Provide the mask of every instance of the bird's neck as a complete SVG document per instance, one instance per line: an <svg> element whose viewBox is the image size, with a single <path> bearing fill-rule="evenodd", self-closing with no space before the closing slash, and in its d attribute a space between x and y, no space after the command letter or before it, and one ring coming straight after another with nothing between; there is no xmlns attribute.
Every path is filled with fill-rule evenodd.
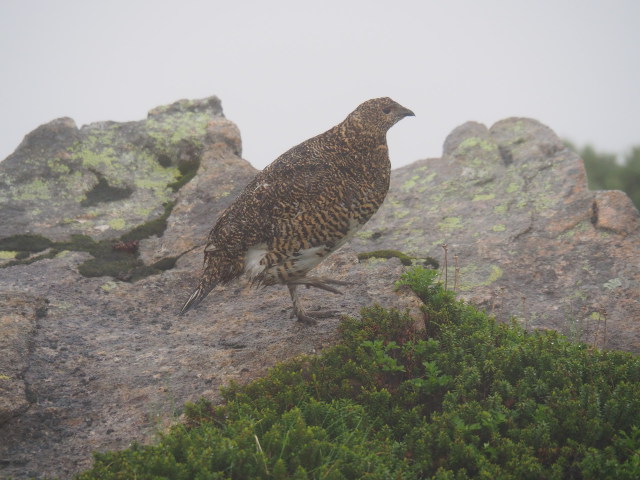
<svg viewBox="0 0 640 480"><path fill-rule="evenodd" d="M386 134L373 130L365 128L362 124L354 120L348 118L344 121L335 127L337 136L346 144L347 148L358 151L365 151L374 149L382 146L386 147Z"/></svg>
<svg viewBox="0 0 640 480"><path fill-rule="evenodd" d="M359 125L350 124L345 121L334 128L333 131L341 152L333 157L333 161L340 170L350 173L362 182L372 182L376 184L380 183L380 188L388 188L390 168L386 138L384 134L380 135L364 129ZM387 187L383 187L386 181Z"/></svg>

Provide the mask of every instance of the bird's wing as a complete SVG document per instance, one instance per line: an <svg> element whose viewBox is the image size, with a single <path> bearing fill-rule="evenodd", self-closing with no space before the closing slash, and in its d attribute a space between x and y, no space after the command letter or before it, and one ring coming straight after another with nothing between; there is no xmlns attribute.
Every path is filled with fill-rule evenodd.
<svg viewBox="0 0 640 480"><path fill-rule="evenodd" d="M352 183L344 181L345 172L337 172L334 165L319 158L312 153L300 149L292 156L288 155L293 149L280 157L252 180L234 203L222 215L209 236L207 249L235 247L245 251L251 246L265 243L269 244L274 238L294 234L299 235L303 224L315 223L318 218L326 217L328 212L335 216L348 210L356 195ZM336 241L342 236L347 220L343 218L339 228L330 229L326 235L329 241ZM330 223L336 223L336 219L328 219ZM323 228L320 224L316 228Z"/></svg>

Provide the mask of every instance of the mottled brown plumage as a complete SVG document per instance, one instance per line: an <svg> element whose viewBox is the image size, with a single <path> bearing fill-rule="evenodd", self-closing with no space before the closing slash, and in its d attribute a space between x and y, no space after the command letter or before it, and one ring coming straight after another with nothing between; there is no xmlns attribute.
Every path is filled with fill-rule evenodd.
<svg viewBox="0 0 640 480"><path fill-rule="evenodd" d="M335 280L310 276L308 272L341 245L377 211L386 196L389 187L390 167L386 137L387 130L401 119L414 113L389 98L378 98L364 102L341 123L327 131L294 147L279 157L252 180L233 204L224 211L209 234L204 253L204 268L199 285L184 305L181 314L200 303L217 284L224 284L246 272L254 284L266 286L280 283L288 286L298 320L308 323L315 321L301 307L296 290L297 285L312 286L336 293L341 293L333 285L345 284Z"/></svg>

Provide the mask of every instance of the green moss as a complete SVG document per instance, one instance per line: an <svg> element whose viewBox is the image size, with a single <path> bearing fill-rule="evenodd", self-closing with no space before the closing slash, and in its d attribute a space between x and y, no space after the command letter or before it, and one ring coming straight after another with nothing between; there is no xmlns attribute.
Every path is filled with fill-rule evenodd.
<svg viewBox="0 0 640 480"><path fill-rule="evenodd" d="M85 262L79 266L79 271L82 275L90 277L103 276L110 276L127 281L135 281L173 267L176 259L165 259L151 266L144 265L138 257L137 252L133 253L122 251L114 251L113 242L105 241L84 247L93 254L94 258ZM161 236L166 228L166 221L174 205L168 203L162 216L135 228L120 237L120 241L125 242L138 241L153 235Z"/></svg>
<svg viewBox="0 0 640 480"><path fill-rule="evenodd" d="M503 276L503 270L499 267L495 265L492 265L490 274L487 280L488 285L489 284L493 283Z"/></svg>
<svg viewBox="0 0 640 480"><path fill-rule="evenodd" d="M392 211L395 218L400 219L404 218L410 214L412 212L408 209L400 209Z"/></svg>
<svg viewBox="0 0 640 480"><path fill-rule="evenodd" d="M603 283L603 287L608 290L612 291L623 286L623 282L620 278L616 277L609 280L607 282Z"/></svg>
<svg viewBox="0 0 640 480"><path fill-rule="evenodd" d="M117 288L118 285L119 284L113 281L110 281L104 284L100 287L103 291L108 292L109 292L114 289Z"/></svg>
<svg viewBox="0 0 640 480"><path fill-rule="evenodd" d="M498 214L503 214L507 212L508 210L508 205L504 204L500 205L498 205L493 208L494 212Z"/></svg>
<svg viewBox="0 0 640 480"><path fill-rule="evenodd" d="M435 193L430 195L429 198L430 203L439 203L445 198L445 194L441 192L439 193Z"/></svg>
<svg viewBox="0 0 640 480"><path fill-rule="evenodd" d="M497 224L492 226L492 231L497 232L502 232L506 230L506 226L503 224Z"/></svg>
<svg viewBox="0 0 640 480"><path fill-rule="evenodd" d="M497 150L497 146L493 143L485 139L478 137L469 137L464 140L458 145L457 149L460 153L464 153L470 150L478 148L486 152L489 152Z"/></svg>
<svg viewBox="0 0 640 480"><path fill-rule="evenodd" d="M63 242L58 245L70 250L81 251L85 251L94 254L98 254L104 249L107 242L95 242L90 236L82 234L72 234L68 242Z"/></svg>
<svg viewBox="0 0 640 480"><path fill-rule="evenodd" d="M11 259L15 258L18 253L19 252L14 251L0 250L0 259Z"/></svg>
<svg viewBox="0 0 640 480"><path fill-rule="evenodd" d="M589 230L592 226L591 222L586 221L579 222L571 228L558 235L558 239L569 239L574 237L578 233L584 232Z"/></svg>
<svg viewBox="0 0 640 480"><path fill-rule="evenodd" d="M380 259L398 258L404 266L411 266L413 262L413 258L397 250L380 250L368 252L358 253L358 260L364 260L372 258L382 258Z"/></svg>
<svg viewBox="0 0 640 480"><path fill-rule="evenodd" d="M111 219L108 223L110 228L114 230L122 230L125 228L126 224L124 219L120 218L115 218L117 219Z"/></svg>
<svg viewBox="0 0 640 480"><path fill-rule="evenodd" d="M70 174L71 170L67 164L63 163L65 161L57 157L47 160L47 164L52 174L57 175L64 176Z"/></svg>
<svg viewBox="0 0 640 480"><path fill-rule="evenodd" d="M160 178L138 178L133 181L138 189L145 189L152 190L156 193L160 193L167 188L169 184L164 179Z"/></svg>
<svg viewBox="0 0 640 480"><path fill-rule="evenodd" d="M586 301L588 297L587 298L587 294L584 291L580 289L575 289L567 298L571 300L575 300Z"/></svg>
<svg viewBox="0 0 640 480"><path fill-rule="evenodd" d="M174 266L178 257L167 257L150 266L146 266L139 258L137 250L130 251L114 248L117 242L135 242L153 235L161 236L166 228L166 221L172 210L174 203L169 203L164 206L164 212L160 217L137 227L122 235L119 240L108 240L96 241L86 235L78 234L72 235L68 241L60 242L54 242L39 235L22 235L10 237L0 240L0 250L7 251L16 251L15 260L8 262L0 267L4 268L21 264L28 264L46 258L53 258L62 251L75 251L91 253L92 258L79 265L78 270L81 275L88 277L110 276L123 281L135 281L150 275L157 274ZM48 248L50 249L48 253L38 256L19 257L24 252L37 252ZM115 219L110 222L111 228L118 229L124 228L124 219Z"/></svg>
<svg viewBox="0 0 640 480"><path fill-rule="evenodd" d="M119 161L113 148L107 147L100 149L99 150L96 144L99 140L95 137L81 145L85 147L75 151L74 152L74 158L80 160L85 167L91 170L100 170L112 168Z"/></svg>
<svg viewBox="0 0 640 480"><path fill-rule="evenodd" d="M387 198L386 202L391 206L397 209L400 208L401 208L405 205L400 201L398 200L394 197L387 197Z"/></svg>
<svg viewBox="0 0 640 480"><path fill-rule="evenodd" d="M181 162L178 167L180 174L175 181L167 186L175 192L179 190L183 186L191 180L197 174L200 164L199 158L197 158L197 161L185 162Z"/></svg>
<svg viewBox="0 0 640 480"><path fill-rule="evenodd" d="M28 234L21 235L16 235L0 239L0 250L20 251L31 252L38 252L47 249L53 245L52 241L40 235Z"/></svg>
<svg viewBox="0 0 640 480"><path fill-rule="evenodd" d="M139 264L129 270L126 280L129 281L134 282L152 275L158 274L163 271L168 270L174 267L178 257L166 257L156 262L150 266Z"/></svg>
<svg viewBox="0 0 640 480"><path fill-rule="evenodd" d="M51 200L51 194L48 183L40 179L35 179L28 183L19 186L15 195L15 199L20 201L39 200Z"/></svg>
<svg viewBox="0 0 640 480"><path fill-rule="evenodd" d="M508 193L513 193L518 191L521 190L522 186L519 182L512 182L507 186L506 191Z"/></svg>
<svg viewBox="0 0 640 480"><path fill-rule="evenodd" d="M357 232L356 232L354 236L361 239L367 240L372 238L375 232L366 230L362 230Z"/></svg>
<svg viewBox="0 0 640 480"><path fill-rule="evenodd" d="M167 139L175 133L168 127L160 134L147 124L147 138L141 137L141 148L132 148L130 141L119 132L118 125L102 125L85 134L85 138L70 148L69 153L73 159L80 161L83 166L98 175L99 183L87 194L86 198L79 198L82 206L98 206L97 212L101 215L112 215L112 208L102 203L125 199L131 196L134 186L142 192L137 202L140 209L152 210L161 204L172 200L172 192L188 181L180 170L180 162L187 163L195 161L174 145ZM188 139L189 145L197 143L197 139ZM177 167L172 161L176 158ZM194 175L191 170L187 175Z"/></svg>
<svg viewBox="0 0 640 480"><path fill-rule="evenodd" d="M141 207L139 207L134 209L135 213L141 217L145 218L150 216L152 212L152 208Z"/></svg>
<svg viewBox="0 0 640 480"><path fill-rule="evenodd" d="M416 186L417 182L420 178L420 176L418 175L414 175L401 186L401 189L405 192L410 190Z"/></svg>
<svg viewBox="0 0 640 480"><path fill-rule="evenodd" d="M427 175L421 180L420 179L420 183L426 184L427 183L431 183L436 176L437 175L436 172L432 172ZM427 168L429 167L425 167L423 168Z"/></svg>
<svg viewBox="0 0 640 480"><path fill-rule="evenodd" d="M164 205L164 213L159 217L136 227L121 237L121 241L130 241L139 240L153 236L162 236L167 226L167 220L176 202L169 202Z"/></svg>
<svg viewBox="0 0 640 480"><path fill-rule="evenodd" d="M166 257L160 260L159 260L152 265L152 267L158 270L163 271L168 270L174 268L178 257Z"/></svg>
<svg viewBox="0 0 640 480"><path fill-rule="evenodd" d="M495 198L495 194L491 193L492 194L478 194L473 197L472 201L486 201Z"/></svg>
<svg viewBox="0 0 640 480"><path fill-rule="evenodd" d="M546 195L548 194L541 194L535 198L533 202L535 209L540 212L544 212L554 205L557 201L556 197L552 194Z"/></svg>
<svg viewBox="0 0 640 480"><path fill-rule="evenodd" d="M41 260L54 258L59 252L56 248L52 248L47 251L39 255L32 255L27 252L18 252L14 260L10 260L10 261L0 266L0 268L6 268L18 265L27 265Z"/></svg>
<svg viewBox="0 0 640 480"><path fill-rule="evenodd" d="M456 229L463 228L462 220L458 217L447 217L442 220L438 225L438 229L446 231Z"/></svg>
<svg viewBox="0 0 640 480"><path fill-rule="evenodd" d="M498 265L482 265L470 264L460 268L460 275L461 281L459 287L461 291L468 291L478 287L490 285L502 277L503 271Z"/></svg>
<svg viewBox="0 0 640 480"><path fill-rule="evenodd" d="M157 116L150 118L145 122L150 136L160 142L164 142L170 145L174 145L186 139L197 138L201 137L206 134L206 130L211 118L210 114L202 112L183 112L179 115L173 116Z"/></svg>
<svg viewBox="0 0 640 480"><path fill-rule="evenodd" d="M133 252L121 251L114 251L114 241L94 242L88 238L77 239L73 249L88 251L95 257L79 265L79 271L82 275L90 277L111 276L126 281L135 281L171 268L175 265L176 258L166 258L151 266L147 266L139 259L137 251ZM166 221L172 210L175 203L169 203L164 206L164 213L158 218L136 227L120 237L120 242L135 242L154 235L161 236L166 228ZM120 225L112 225L113 229Z"/></svg>
<svg viewBox="0 0 640 480"><path fill-rule="evenodd" d="M142 262L135 256L125 252L111 251L113 252L104 252L99 256L86 261L79 265L78 270L80 274L86 277L96 277L109 276L128 281L130 272L136 268L143 266Z"/></svg>
<svg viewBox="0 0 640 480"><path fill-rule="evenodd" d="M512 129L512 131L517 134L522 134L525 130L525 124L523 120L518 120L513 124ZM525 140L524 138L518 137L513 140L513 143L520 144L524 142Z"/></svg>

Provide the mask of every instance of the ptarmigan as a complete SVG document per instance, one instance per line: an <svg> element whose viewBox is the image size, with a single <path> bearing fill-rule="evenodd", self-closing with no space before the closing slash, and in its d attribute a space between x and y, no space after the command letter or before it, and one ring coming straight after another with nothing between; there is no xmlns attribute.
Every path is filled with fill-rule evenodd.
<svg viewBox="0 0 640 480"><path fill-rule="evenodd" d="M335 293L342 293L333 286L346 284L337 280L309 275L310 271L332 252L344 244L379 208L388 192L390 176L390 164L386 139L386 132L402 118L415 113L387 97L368 100L357 107L344 121L327 131L288 150L262 171L247 185L235 202L224 211L209 234L204 252L204 267L199 285L181 309L180 315L199 304L216 285L226 283L244 273L257 285L267 286L277 284L287 284L293 303L294 314L300 322L314 323L315 319L302 309L296 289L299 285L312 286Z"/></svg>

